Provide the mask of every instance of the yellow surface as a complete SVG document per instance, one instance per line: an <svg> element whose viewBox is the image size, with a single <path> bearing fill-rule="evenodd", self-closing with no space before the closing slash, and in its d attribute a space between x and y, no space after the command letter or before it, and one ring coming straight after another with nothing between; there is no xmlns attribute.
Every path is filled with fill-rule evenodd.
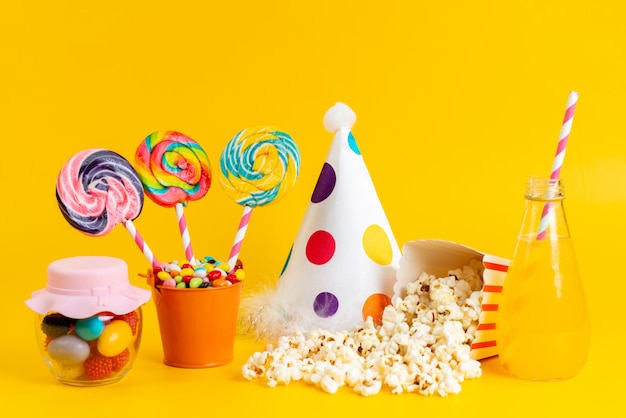
<svg viewBox="0 0 626 418"><path fill-rule="evenodd" d="M505 416L565 416L573 413L624 412L624 361L623 273L626 196L626 149L623 124L626 92L626 6L621 1L336 1L191 2L187 1L25 1L0 4L0 120L2 124L2 253L5 259L0 356L0 398L3 411L46 416L159 416L195 414L239 416L446 415L478 416L487 409ZM89 238L72 229L61 216L54 198L55 176L65 160L81 148L108 147L130 158L144 136L159 129L177 129L203 144L215 169L222 147L239 129L260 124L278 125L295 137L302 154L302 171L296 187L281 202L254 211L241 254L248 274L246 293L272 284L278 275L301 220L332 138L321 125L324 112L338 100L349 104L358 114L354 132L399 244L419 238L447 238L502 257L511 257L522 215L524 182L530 174L549 173L569 90L579 91L580 97L562 176L568 192L566 208L592 315L593 338L590 360L580 375L572 380L550 383L519 381L504 374L496 358L483 362L483 378L462 383L462 393L444 398L384 392L368 399L344 389L334 396L300 382L270 390L262 381L246 382L238 372L250 354L264 346L241 335L232 364L215 369L189 370L164 367L153 303L146 305L146 333L135 367L123 381L107 387L85 389L62 386L52 379L36 351L32 315L23 303L32 291L45 286L47 264L57 258L87 254L117 255L127 260L132 271L140 272L149 267L122 227L103 238ZM195 252L227 258L242 209L226 198L216 180L205 199L188 205L187 217ZM174 213L148 201L135 225L158 256L165 259L182 255ZM142 279L132 276L133 284L146 286Z"/></svg>

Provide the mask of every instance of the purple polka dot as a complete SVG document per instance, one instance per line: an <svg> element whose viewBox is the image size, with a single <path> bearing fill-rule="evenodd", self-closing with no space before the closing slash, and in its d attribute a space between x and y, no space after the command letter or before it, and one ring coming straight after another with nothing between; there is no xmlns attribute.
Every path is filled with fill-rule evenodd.
<svg viewBox="0 0 626 418"><path fill-rule="evenodd" d="M311 198L312 203L318 203L323 201L330 196L335 187L336 181L336 176L335 171L331 165L327 163L324 163L319 177Z"/></svg>
<svg viewBox="0 0 626 418"><path fill-rule="evenodd" d="M348 136L348 143L350 148L355 154L360 155L361 155L360 149L359 149L355 138L352 133L351 131Z"/></svg>
<svg viewBox="0 0 626 418"><path fill-rule="evenodd" d="M322 292L316 296L313 306L314 312L319 316L325 318L332 316L338 311L339 303L337 297L331 293L327 292Z"/></svg>

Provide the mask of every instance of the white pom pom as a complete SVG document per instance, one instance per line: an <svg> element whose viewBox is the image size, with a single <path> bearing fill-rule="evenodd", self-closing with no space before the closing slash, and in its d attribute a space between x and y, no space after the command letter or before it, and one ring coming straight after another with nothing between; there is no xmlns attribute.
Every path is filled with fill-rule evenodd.
<svg viewBox="0 0 626 418"><path fill-rule="evenodd" d="M346 127L351 129L356 121L356 115L350 107L343 103L338 102L326 112L324 116L323 123L326 130L331 133L334 133L342 127Z"/></svg>

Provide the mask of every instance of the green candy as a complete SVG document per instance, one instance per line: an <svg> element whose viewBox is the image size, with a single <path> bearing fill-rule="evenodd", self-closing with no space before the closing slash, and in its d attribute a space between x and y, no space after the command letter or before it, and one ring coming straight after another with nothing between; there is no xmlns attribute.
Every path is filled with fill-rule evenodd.
<svg viewBox="0 0 626 418"><path fill-rule="evenodd" d="M198 277L193 277L189 282L189 287L192 288L198 288L203 282L203 280L202 279Z"/></svg>

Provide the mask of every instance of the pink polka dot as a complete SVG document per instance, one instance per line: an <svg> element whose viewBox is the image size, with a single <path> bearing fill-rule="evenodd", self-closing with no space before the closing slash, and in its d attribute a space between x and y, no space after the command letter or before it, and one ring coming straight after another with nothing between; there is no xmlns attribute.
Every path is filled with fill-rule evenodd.
<svg viewBox="0 0 626 418"><path fill-rule="evenodd" d="M334 238L328 231L318 230L309 237L306 247L306 257L312 264L321 265L326 263L333 257L336 247Z"/></svg>

